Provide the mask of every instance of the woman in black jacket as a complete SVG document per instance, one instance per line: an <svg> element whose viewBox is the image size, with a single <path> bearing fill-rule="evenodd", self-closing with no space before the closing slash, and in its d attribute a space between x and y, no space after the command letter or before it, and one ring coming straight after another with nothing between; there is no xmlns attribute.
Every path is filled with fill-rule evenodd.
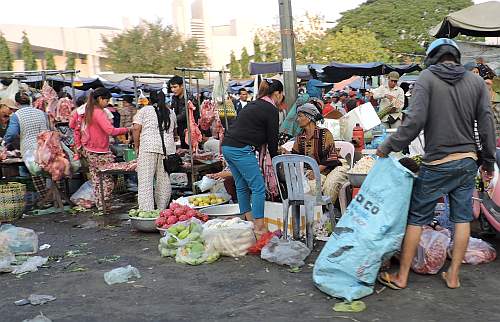
<svg viewBox="0 0 500 322"><path fill-rule="evenodd" d="M228 164L235 181L240 212L245 214L247 220L254 221L256 234L259 235L267 231L264 222L264 209L266 188L264 179L255 154L255 150L266 144L271 157L277 156L278 152L279 115L278 106L283 100L283 85L280 81L267 79L260 83L258 99L249 103L240 113L225 136L222 145L222 150L224 157Z"/></svg>

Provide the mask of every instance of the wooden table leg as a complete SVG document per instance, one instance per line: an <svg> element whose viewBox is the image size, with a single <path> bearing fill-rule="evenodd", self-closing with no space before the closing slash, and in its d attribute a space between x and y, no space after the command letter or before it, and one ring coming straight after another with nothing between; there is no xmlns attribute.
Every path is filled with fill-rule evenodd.
<svg viewBox="0 0 500 322"><path fill-rule="evenodd" d="M104 174L101 172L99 172L99 179L100 189L101 199L103 211L104 216L107 212L107 209L106 204L104 191L103 184Z"/></svg>

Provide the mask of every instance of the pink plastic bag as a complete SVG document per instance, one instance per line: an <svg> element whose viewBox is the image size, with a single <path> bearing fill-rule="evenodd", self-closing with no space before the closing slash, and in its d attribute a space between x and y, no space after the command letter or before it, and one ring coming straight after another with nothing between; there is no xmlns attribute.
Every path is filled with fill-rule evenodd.
<svg viewBox="0 0 500 322"><path fill-rule="evenodd" d="M480 239L470 237L469 241L468 248L467 248L464 259L462 263L475 265L487 263L494 261L496 258L496 252L494 248L488 243ZM448 252L448 257L452 259L452 251L453 243L451 243Z"/></svg>
<svg viewBox="0 0 500 322"><path fill-rule="evenodd" d="M416 256L414 258L411 267L414 272L422 274L437 274L444 265L446 260L448 247L450 243L450 232L446 229L440 230L438 231L426 226L423 230L418 247Z"/></svg>

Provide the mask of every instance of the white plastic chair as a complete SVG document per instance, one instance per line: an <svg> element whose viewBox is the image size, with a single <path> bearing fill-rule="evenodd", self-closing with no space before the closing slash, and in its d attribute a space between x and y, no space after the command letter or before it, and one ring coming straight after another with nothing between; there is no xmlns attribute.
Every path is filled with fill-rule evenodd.
<svg viewBox="0 0 500 322"><path fill-rule="evenodd" d="M285 176L287 191L287 198L285 199L280 187L280 194L283 201L283 212L284 238L287 239L288 229L288 215L290 206L292 206L294 219L293 224L293 234L295 239L297 239L300 231L300 205L304 205L305 210L306 228L306 244L309 249L313 249L313 232L314 210L314 206L326 206L329 217L334 225L334 206L332 202L331 197L322 195L320 170L318 164L313 158L306 156L289 154L277 156L272 159L273 167L277 180L279 180L279 166L282 165L283 171ZM314 174L316 182L316 195L312 196L304 193L303 179L304 173L304 164L309 166Z"/></svg>
<svg viewBox="0 0 500 322"><path fill-rule="evenodd" d="M339 153L342 158L346 159L347 155L350 155L350 167L352 168L354 164L354 160L355 148L353 144L349 142L343 141L335 141L335 146L336 148L340 148L340 153Z"/></svg>

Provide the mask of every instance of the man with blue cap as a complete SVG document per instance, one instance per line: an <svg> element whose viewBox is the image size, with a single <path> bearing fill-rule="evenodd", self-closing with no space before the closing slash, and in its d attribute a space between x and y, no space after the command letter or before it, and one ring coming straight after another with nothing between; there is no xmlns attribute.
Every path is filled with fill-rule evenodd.
<svg viewBox="0 0 500 322"><path fill-rule="evenodd" d="M448 195L450 202L450 221L455 224L455 231L451 266L441 275L448 288L454 289L460 287L459 270L467 248L470 234L470 223L473 219L472 198L477 172L477 164L481 165L481 173L486 180L491 180L494 171L495 155L495 133L492 113L490 107L490 97L483 79L464 68L460 63L461 56L458 45L451 39L441 38L431 43L426 53L425 63L428 68L421 73L415 85L408 113L401 126L377 149L377 155L384 158L392 151L401 151L424 130L425 144L425 153L418 177L414 183L408 218L408 224L402 249L399 272L395 274L383 273L378 277L381 283L393 289L401 289L407 286L409 271L421 237L422 227L431 223L437 202L444 194ZM479 133L482 149L479 155L475 139L475 122Z"/></svg>

